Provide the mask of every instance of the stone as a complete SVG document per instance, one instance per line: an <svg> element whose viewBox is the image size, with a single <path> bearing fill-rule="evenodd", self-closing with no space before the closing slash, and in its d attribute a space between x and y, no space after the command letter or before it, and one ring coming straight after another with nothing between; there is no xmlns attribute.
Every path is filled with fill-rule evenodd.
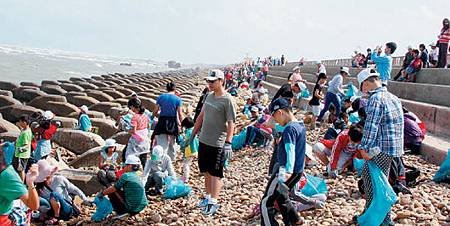
<svg viewBox="0 0 450 226"><path fill-rule="evenodd" d="M56 102L67 103L67 99L63 96L55 95L43 95L45 96L41 96L34 99L30 102L29 101L28 105L38 108L42 109L46 109L46 106L49 101Z"/></svg>
<svg viewBox="0 0 450 226"><path fill-rule="evenodd" d="M119 132L110 137L112 139L116 140L117 143L125 145L127 144L131 136L131 134L130 133L125 131L120 131L122 132Z"/></svg>
<svg viewBox="0 0 450 226"><path fill-rule="evenodd" d="M15 142L19 136L20 134L20 132L16 132L11 131L7 132L0 133L0 141L7 142L5 141L10 142Z"/></svg>
<svg viewBox="0 0 450 226"><path fill-rule="evenodd" d="M22 82L21 81L20 86L28 86L39 87L39 85L33 82Z"/></svg>
<svg viewBox="0 0 450 226"><path fill-rule="evenodd" d="M67 91L70 92L70 91L83 92L84 90L85 89L80 86L75 84L67 83L63 83L59 85L62 86L60 87Z"/></svg>
<svg viewBox="0 0 450 226"><path fill-rule="evenodd" d="M6 120L0 118L0 133L9 132L21 133L20 132L20 130L17 126L10 122Z"/></svg>
<svg viewBox="0 0 450 226"><path fill-rule="evenodd" d="M84 167L94 167L98 166L99 161L100 157L100 153L102 150L103 146L97 146L99 147L94 147L80 155L74 160L69 163L69 166L77 168ZM117 147L116 151L118 152L119 156L122 156L122 151L124 150L125 146L120 144Z"/></svg>
<svg viewBox="0 0 450 226"><path fill-rule="evenodd" d="M108 87L109 85L103 82L94 80L89 82L96 86L100 88L101 87Z"/></svg>
<svg viewBox="0 0 450 226"><path fill-rule="evenodd" d="M30 115L36 112L42 112L42 110L35 108L31 106L21 105L12 105L10 106L5 106L0 108L0 112L5 120L6 120L13 123L17 122L20 116L25 115Z"/></svg>
<svg viewBox="0 0 450 226"><path fill-rule="evenodd" d="M13 97L13 95L11 91L4 90L0 90L0 95L5 96Z"/></svg>
<svg viewBox="0 0 450 226"><path fill-rule="evenodd" d="M16 99L12 98L14 97L0 95L0 106L4 106L17 105L21 105L22 103Z"/></svg>
<svg viewBox="0 0 450 226"><path fill-rule="evenodd" d="M61 86L55 85L44 85L40 87L41 90L48 94L59 95L63 95L67 93L68 92L60 87Z"/></svg>
<svg viewBox="0 0 450 226"><path fill-rule="evenodd" d="M90 110L88 112L88 116L91 118L104 118L106 117L104 113L96 111ZM79 116L79 112L75 112L70 114L69 113L68 117L77 119L78 121Z"/></svg>
<svg viewBox="0 0 450 226"><path fill-rule="evenodd" d="M126 95L118 91L114 90L103 90L104 93L107 94L115 99L122 98L124 98Z"/></svg>
<svg viewBox="0 0 450 226"><path fill-rule="evenodd" d="M31 89L20 87L18 88L13 90L13 94L14 98L22 102L29 102L38 97L44 96L47 95L46 93L40 90Z"/></svg>
<svg viewBox="0 0 450 226"><path fill-rule="evenodd" d="M115 121L109 119L103 118L91 118L92 126L98 128L98 135L99 135L104 139L106 139L112 136L116 133L118 132L118 130L115 126Z"/></svg>
<svg viewBox="0 0 450 226"><path fill-rule="evenodd" d="M150 111L153 112L155 111L157 107L156 102L157 101L151 98L145 97L139 97L139 98L141 101L143 106Z"/></svg>
<svg viewBox="0 0 450 226"><path fill-rule="evenodd" d="M155 213L151 215L150 218L151 219L153 223L160 223L162 219L161 215L157 213Z"/></svg>
<svg viewBox="0 0 450 226"><path fill-rule="evenodd" d="M60 82L52 80L44 80L42 81L41 82L42 87L44 85L60 85Z"/></svg>
<svg viewBox="0 0 450 226"><path fill-rule="evenodd" d="M86 82L86 80L84 78L72 77L68 79L71 81L74 82Z"/></svg>
<svg viewBox="0 0 450 226"><path fill-rule="evenodd" d="M130 96L134 91L130 89L122 87L114 87L115 90L120 92L127 96Z"/></svg>
<svg viewBox="0 0 450 226"><path fill-rule="evenodd" d="M61 123L61 128L65 128L74 129L77 125L78 121L76 119L67 117L55 116L54 119L56 121L60 121Z"/></svg>
<svg viewBox="0 0 450 226"><path fill-rule="evenodd" d="M92 97L88 96L66 96L68 102L76 106L80 107L83 105L85 105L89 107L95 104L99 103L100 102L96 99Z"/></svg>
<svg viewBox="0 0 450 226"><path fill-rule="evenodd" d="M109 102L114 100L114 98L107 94L101 91L95 90L88 90L86 93L88 94L86 95L92 97L101 102Z"/></svg>
<svg viewBox="0 0 450 226"><path fill-rule="evenodd" d="M98 193L103 187L98 181L96 172L83 170L81 169L64 169L57 172L58 175L61 175L65 177L76 186L82 190L85 195L89 196Z"/></svg>
<svg viewBox="0 0 450 226"><path fill-rule="evenodd" d="M89 82L77 82L76 84L80 86L86 90L94 90L99 88L99 87Z"/></svg>
<svg viewBox="0 0 450 226"><path fill-rule="evenodd" d="M52 111L55 115L60 116L67 116L75 112L77 112L80 110L75 105L65 102L48 101L45 105L40 107L40 109L44 110L48 110Z"/></svg>
<svg viewBox="0 0 450 226"><path fill-rule="evenodd" d="M16 84L11 82L1 81L0 82L0 88L1 90L5 90L12 91L14 89L20 87Z"/></svg>
<svg viewBox="0 0 450 226"><path fill-rule="evenodd" d="M121 107L121 105L117 103L109 102L100 102L91 106L90 105L90 110L93 110L105 113L105 115L111 115L111 108L116 107Z"/></svg>
<svg viewBox="0 0 450 226"><path fill-rule="evenodd" d="M71 129L65 129L63 128L58 130L55 134L52 139L55 143L67 149L76 154L82 154L87 151L95 147L102 146L104 145L104 141L99 135L92 133L79 130Z"/></svg>
<svg viewBox="0 0 450 226"><path fill-rule="evenodd" d="M64 95L66 98L70 96L86 96L88 95L84 92L81 92L72 91L68 92L65 94Z"/></svg>

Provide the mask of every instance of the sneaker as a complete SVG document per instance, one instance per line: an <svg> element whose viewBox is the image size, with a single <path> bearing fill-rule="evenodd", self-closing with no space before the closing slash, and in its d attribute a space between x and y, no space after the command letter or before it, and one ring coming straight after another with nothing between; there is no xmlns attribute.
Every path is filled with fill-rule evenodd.
<svg viewBox="0 0 450 226"><path fill-rule="evenodd" d="M202 210L202 214L207 215L213 215L217 212L220 207L220 205L218 204L207 204L207 205L203 211Z"/></svg>
<svg viewBox="0 0 450 226"><path fill-rule="evenodd" d="M203 198L199 203L197 206L197 207L202 208L206 207L208 204L208 199L207 198Z"/></svg>

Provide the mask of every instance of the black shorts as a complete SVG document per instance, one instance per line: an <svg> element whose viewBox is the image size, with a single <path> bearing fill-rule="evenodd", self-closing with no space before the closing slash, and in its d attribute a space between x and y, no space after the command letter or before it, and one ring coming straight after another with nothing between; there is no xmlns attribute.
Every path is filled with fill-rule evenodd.
<svg viewBox="0 0 450 226"><path fill-rule="evenodd" d="M206 172L213 176L223 178L223 171L225 159L224 152L222 147L216 147L210 146L200 142L199 144L198 153L198 161L199 169L201 173L206 173Z"/></svg>
<svg viewBox="0 0 450 226"><path fill-rule="evenodd" d="M18 172L20 172L25 171L25 170L27 166L28 158L24 159L26 158L19 158L14 156L12 164L13 164L14 169Z"/></svg>

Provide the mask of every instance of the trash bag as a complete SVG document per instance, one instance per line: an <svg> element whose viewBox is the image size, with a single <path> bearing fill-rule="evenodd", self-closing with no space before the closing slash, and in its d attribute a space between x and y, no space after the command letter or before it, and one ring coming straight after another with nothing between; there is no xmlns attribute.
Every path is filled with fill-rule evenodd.
<svg viewBox="0 0 450 226"><path fill-rule="evenodd" d="M377 226L381 225L388 212L390 212L392 205L397 201L397 197L388 180L386 176L375 163L369 161L368 164L369 169L373 188L373 197L372 201L370 205L363 214L358 217L358 224L366 226Z"/></svg>
<svg viewBox="0 0 450 226"><path fill-rule="evenodd" d="M238 150L242 149L245 143L245 142L247 131L245 127L238 135L233 136L232 143L232 149L234 150Z"/></svg>
<svg viewBox="0 0 450 226"><path fill-rule="evenodd" d="M439 169L436 173L434 177L433 176L433 181L437 182L437 183L441 182L450 183L450 155L447 155L447 157L441 165ZM450 152L450 148L448 151Z"/></svg>
<svg viewBox="0 0 450 226"><path fill-rule="evenodd" d="M351 97L357 95L358 91L358 88L351 83L348 84L348 89L345 95L345 97Z"/></svg>
<svg viewBox="0 0 450 226"><path fill-rule="evenodd" d="M15 146L13 142L4 142L3 145L3 150L5 158L6 164L9 165L11 164L13 159L15 150Z"/></svg>
<svg viewBox="0 0 450 226"><path fill-rule="evenodd" d="M177 199L177 198L186 196L190 194L192 190L190 186L186 184L181 180L177 178L174 178L170 176L169 176L164 179L165 186L166 184L166 189L164 193L163 198L168 199Z"/></svg>
<svg viewBox="0 0 450 226"><path fill-rule="evenodd" d="M353 159L353 166L356 171L357 171L357 175L360 176L361 176L363 166L365 162L365 160L364 159L354 158Z"/></svg>
<svg viewBox="0 0 450 226"><path fill-rule="evenodd" d="M305 195L310 197L317 194L326 194L328 191L327 186L324 179L322 178L313 176L309 174L305 173L306 181L307 181L303 188L301 189L301 193L303 193Z"/></svg>
<svg viewBox="0 0 450 226"><path fill-rule="evenodd" d="M358 112L353 112L355 113L351 113L349 116L349 120L352 124L357 123L360 121L360 116L359 118Z"/></svg>
<svg viewBox="0 0 450 226"><path fill-rule="evenodd" d="M301 92L300 96L301 98L305 98L306 99L310 97L310 93L308 89L303 89Z"/></svg>
<svg viewBox="0 0 450 226"><path fill-rule="evenodd" d="M94 199L94 203L96 206L96 212L91 216L92 221L97 222L103 221L111 212L112 214L113 209L112 205L109 199L108 199L104 197L101 198L97 197Z"/></svg>

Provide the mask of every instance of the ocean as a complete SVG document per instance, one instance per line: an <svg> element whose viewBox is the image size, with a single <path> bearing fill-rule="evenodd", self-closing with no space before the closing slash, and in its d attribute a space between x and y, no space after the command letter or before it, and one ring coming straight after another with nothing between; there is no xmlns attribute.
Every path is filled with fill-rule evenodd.
<svg viewBox="0 0 450 226"><path fill-rule="evenodd" d="M152 60L135 58L96 55L87 53L68 52L68 51L8 46L0 46L0 80L18 83L25 81L28 82L34 82L38 84L43 80L66 80L72 77L89 77L93 75L99 75L111 73L118 73L129 74L138 72L143 73L169 70L166 63L158 62Z"/></svg>

